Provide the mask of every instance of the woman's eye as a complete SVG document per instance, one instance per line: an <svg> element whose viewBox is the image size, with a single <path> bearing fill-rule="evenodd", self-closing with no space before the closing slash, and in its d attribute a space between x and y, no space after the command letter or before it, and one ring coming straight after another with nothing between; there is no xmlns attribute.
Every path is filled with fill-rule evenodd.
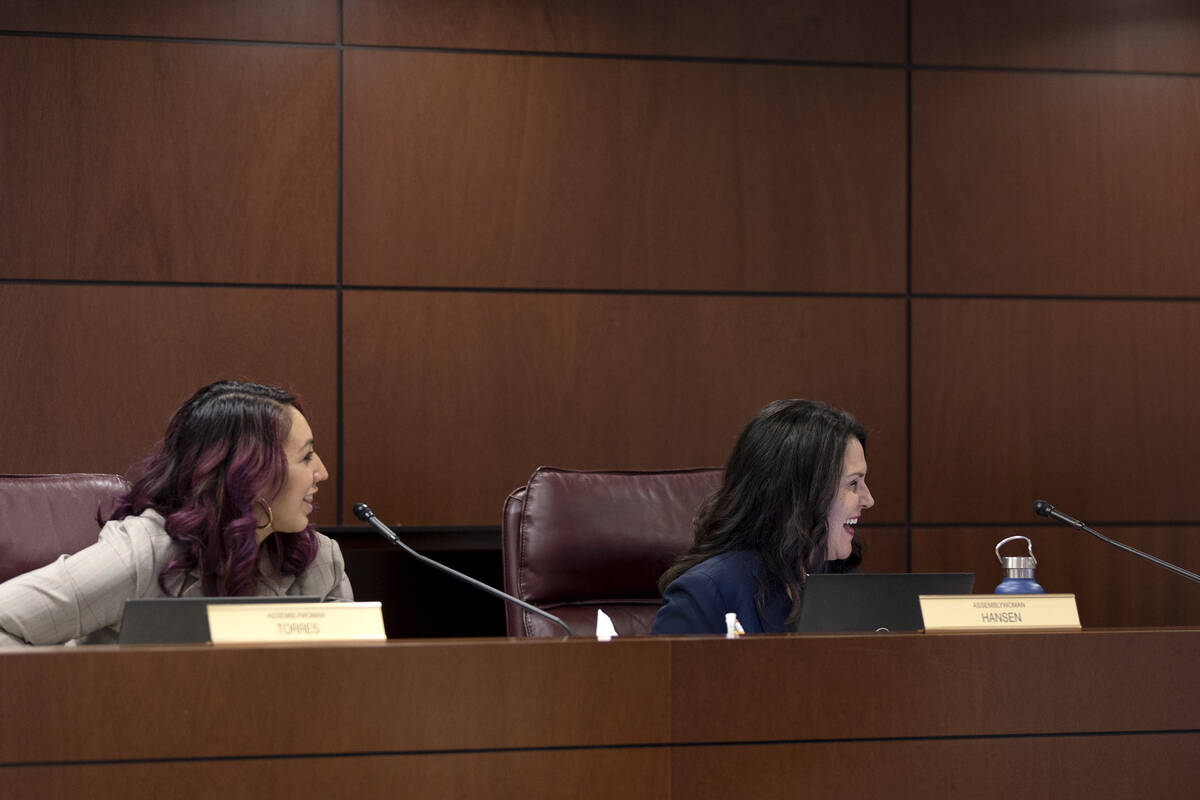
<svg viewBox="0 0 1200 800"><path fill-rule="evenodd" d="M315 455L315 452L309 452L302 459L305 464L311 462Z"/></svg>

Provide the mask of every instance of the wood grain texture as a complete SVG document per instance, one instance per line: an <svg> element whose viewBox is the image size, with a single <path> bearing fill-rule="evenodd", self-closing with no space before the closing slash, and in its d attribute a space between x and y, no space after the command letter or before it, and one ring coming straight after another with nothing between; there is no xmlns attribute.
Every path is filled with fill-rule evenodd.
<svg viewBox="0 0 1200 800"><path fill-rule="evenodd" d="M494 797L795 796L799 784L822 796L889 797L1010 797L1013 786L1035 786L1030 796L1074 798L1147 787L1173 798L1195 784L1196 720L1200 705L1193 667L1200 655L1200 629L1043 634L923 635L712 637L653 637L648 639L403 642L334 646L40 648L0 653L6 690L0 697L0 763L5 763L6 798L16 786L34 796L61 793L95 796L187 796L190 788L218 786L231 797L260 797L264 794L389 795L398 785L415 796ZM770 687L771 714L746 699L757 687ZM996 778L996 763L1019 765L1019 776L1007 781ZM737 764L771 765L737 777Z"/></svg>
<svg viewBox="0 0 1200 800"><path fill-rule="evenodd" d="M908 571L908 533L906 528L899 527L864 525L857 529L856 538L862 542L863 550L862 571L870 573L892 573ZM863 517L876 514L873 510ZM874 483L869 481L873 491ZM891 501L895 498L887 498Z"/></svg>
<svg viewBox="0 0 1200 800"><path fill-rule="evenodd" d="M904 290L904 78L900 71L740 64L351 50L345 54L344 274L347 284L369 285L786 291L795 290L887 292Z"/></svg>
<svg viewBox="0 0 1200 800"><path fill-rule="evenodd" d="M1120 732L1194 732L1200 709L1200 687L1192 679L1191 660L1200 656L1200 636L1145 630L1141 631L1089 631L1057 634L991 633L958 636L885 633L862 636L751 637L735 640L678 637L671 642L672 729L676 743L766 742L1022 736ZM727 690L730 674L744 687L771 687L771 713L746 714L746 692ZM783 677L780 665L790 665Z"/></svg>
<svg viewBox="0 0 1200 800"><path fill-rule="evenodd" d="M0 473L102 472L128 475L161 436L173 411L198 388L218 379L237 378L284 386L301 395L320 453L333 477L321 485L321 505L313 520L322 523L334 522L336 487L336 306L333 291L42 285L0 285L0 387Z"/></svg>
<svg viewBox="0 0 1200 800"><path fill-rule="evenodd" d="M304 48L25 38L9 38L0 50L0 164L0 277L303 283L332 283L336 275L337 171L337 58L335 52Z"/></svg>
<svg viewBox="0 0 1200 800"><path fill-rule="evenodd" d="M1200 780L1195 753L1200 744L1200 733L1075 737L1046 737L864 742L824 742L713 747L675 748L671 760L673 797L746 797L787 800L797 797L799 786L805 796L874 799L1009 800L1014 796L1060 800L1090 800L1097 797L1188 797ZM732 768L732 766L768 763L769 769Z"/></svg>
<svg viewBox="0 0 1200 800"><path fill-rule="evenodd" d="M1081 623L1085 628L1200 625L1200 586L1081 532L1062 526L1049 527L1032 523L1020 528L918 528L913 531L913 571L972 571L976 573L975 593L989 593L1002 579L1002 570L995 554L995 545L1009 536L1020 535L1030 538L1038 562L1034 576L1047 592L1075 594ZM1194 572L1200 572L1200 528L1090 524L1110 538ZM1025 555L1025 544L1019 540L1005 545L1001 552L1006 556ZM1077 513L1064 506L1066 513Z"/></svg>
<svg viewBox="0 0 1200 800"><path fill-rule="evenodd" d="M0 763L254 757L427 753L454 751L647 744L668 741L669 649L662 641L623 639L600 651L594 639L538 640L473 639L379 644L195 648L131 647L82 648L78 658L61 659L62 649L44 648L5 654L5 680L12 693L3 700L6 719L43 719L33 730L5 726L0 732ZM145 687L156 684L165 689L150 695Z"/></svg>
<svg viewBox="0 0 1200 800"><path fill-rule="evenodd" d="M1195 254L1200 248L1200 168L1200 78L1093 75L926 72L913 75L913 288L918 292L1168 296L1200 296L1200 271L1195 270Z"/></svg>
<svg viewBox="0 0 1200 800"><path fill-rule="evenodd" d="M11 800L57 797L86 797L96 800L163 797L208 800L218 786L223 800L260 800L264 797L355 797L486 798L490 800L523 800L554 797L656 800L670 796L670 749L606 749L358 756L151 763L5 768L5 797Z"/></svg>
<svg viewBox="0 0 1200 800"><path fill-rule="evenodd" d="M0 0L0 30L87 34L287 41L292 42L335 42L337 37L338 15L337 0L204 0L200 2L180 2L176 0L106 0L102 3L74 0Z"/></svg>
<svg viewBox="0 0 1200 800"><path fill-rule="evenodd" d="M700 4L683 0L626 0L598 3L585 0L501 0L483 3L475 0L447 0L438 4L411 0L345 0L345 40L352 44L563 52L898 63L905 59L905 9L902 0L789 0L767 3L745 3L734 0L713 0Z"/></svg>
<svg viewBox="0 0 1200 800"><path fill-rule="evenodd" d="M1012 0L1002 3L984 0L912 0L912 36L913 58L915 63L1015 67L1196 73L1200 68L1200 6L1190 0Z"/></svg>
<svg viewBox="0 0 1200 800"><path fill-rule="evenodd" d="M1044 499L1082 518L1104 521L1200 521L1200 496L1191 490L1192 460L1188 442L1200 440L1200 424L1193 401L1200 391L1200 376L1182 366L1193 360L1193 342L1200 340L1200 316L1194 303L1102 301L918 300L913 303L912 342L912 494L913 522L994 522L1031 520L1033 499Z"/></svg>
<svg viewBox="0 0 1200 800"><path fill-rule="evenodd" d="M1088 800L1101 796L1135 796L1145 792L1164 797L1186 797L1200 777L1192 767L1200 734L1141 734L1088 737L739 745L652 749L615 749L293 759L270 761L189 762L6 768L6 791L11 800L57 796L85 796L99 800L135 797L209 798L214 785L221 787L222 798L255 800L266 795L389 796L401 785L407 796L522 799L530 797L614 798L717 797L796 798L797 785L816 797L955 799L967 794L978 800L1009 800L1015 791L1026 797L1053 797L1057 800ZM997 781L996 763L1021 765ZM771 769L734 769L729 765L770 764Z"/></svg>
<svg viewBox="0 0 1200 800"><path fill-rule="evenodd" d="M813 397L853 411L869 428L870 481L878 505L868 514L872 523L904 520L904 304L901 300L563 294L349 291L344 299L344 445L347 453L345 502L366 501L385 522L417 525L498 524L504 498L541 464L583 469L649 469L720 465L748 419L767 402L783 397Z"/></svg>

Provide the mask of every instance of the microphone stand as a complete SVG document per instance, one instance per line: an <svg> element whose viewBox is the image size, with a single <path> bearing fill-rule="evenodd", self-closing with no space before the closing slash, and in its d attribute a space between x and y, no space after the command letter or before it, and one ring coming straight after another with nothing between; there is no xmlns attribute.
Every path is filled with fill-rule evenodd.
<svg viewBox="0 0 1200 800"><path fill-rule="evenodd" d="M1185 578L1200 583L1200 575L1194 573L1129 546L1111 539L1094 530L1081 521L1059 511L1043 500L1036 500L1033 505L1033 509L1036 514L1056 520L1076 529L1090 534L1114 547L1146 560Z"/></svg>
<svg viewBox="0 0 1200 800"><path fill-rule="evenodd" d="M367 504L360 502L354 506L353 511L358 518L374 527L389 542L399 547L416 559L471 585L544 618L560 626L568 636L574 636L573 632L563 620L537 607L438 562L419 553L405 543L387 526L379 520Z"/></svg>

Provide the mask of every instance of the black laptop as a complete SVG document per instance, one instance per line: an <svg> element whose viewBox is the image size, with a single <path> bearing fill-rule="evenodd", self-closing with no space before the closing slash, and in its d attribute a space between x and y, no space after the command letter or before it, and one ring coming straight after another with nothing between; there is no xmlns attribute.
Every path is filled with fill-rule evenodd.
<svg viewBox="0 0 1200 800"><path fill-rule="evenodd" d="M855 573L850 574L812 574L807 577L800 614L794 630L803 633L838 633L890 631L920 631L924 627L918 599L918 595L959 595L972 594L974 573Z"/></svg>
<svg viewBox="0 0 1200 800"><path fill-rule="evenodd" d="M118 640L118 644L154 644L205 643L211 641L206 607L211 604L292 603L298 602L311 603L323 602L320 596L292 596L145 598L126 600Z"/></svg>

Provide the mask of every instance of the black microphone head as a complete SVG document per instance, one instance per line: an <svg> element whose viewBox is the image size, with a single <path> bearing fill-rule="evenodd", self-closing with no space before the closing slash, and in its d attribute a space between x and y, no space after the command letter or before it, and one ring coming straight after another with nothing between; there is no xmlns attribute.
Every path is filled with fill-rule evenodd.
<svg viewBox="0 0 1200 800"><path fill-rule="evenodd" d="M1055 508L1045 501L1040 499L1033 502L1033 511L1038 515L1046 517L1050 517Z"/></svg>
<svg viewBox="0 0 1200 800"><path fill-rule="evenodd" d="M369 522L375 515L366 503L360 502L353 507L353 511L356 517L365 522Z"/></svg>

